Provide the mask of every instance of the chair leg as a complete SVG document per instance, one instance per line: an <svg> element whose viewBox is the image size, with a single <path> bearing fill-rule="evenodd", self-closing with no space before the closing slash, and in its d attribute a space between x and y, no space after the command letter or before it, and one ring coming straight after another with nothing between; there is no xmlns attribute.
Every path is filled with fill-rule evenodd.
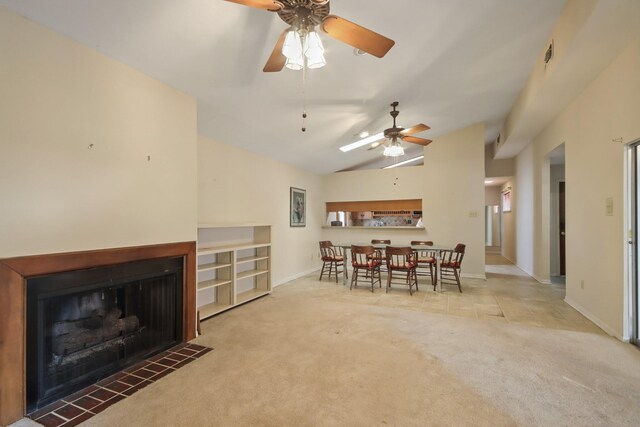
<svg viewBox="0 0 640 427"><path fill-rule="evenodd" d="M375 270L371 270L370 274L371 290L372 294L374 291L374 282ZM368 272L369 274L369 271Z"/></svg>
<svg viewBox="0 0 640 427"><path fill-rule="evenodd" d="M388 293L389 290L391 285L392 273L393 270L389 270L387 273L387 284L385 293Z"/></svg>
<svg viewBox="0 0 640 427"><path fill-rule="evenodd" d="M414 281L416 287L416 291L419 291L418 284L417 276L417 272L414 268L414 270L412 270Z"/></svg>
<svg viewBox="0 0 640 427"><path fill-rule="evenodd" d="M433 286L434 293L436 291L438 282L438 267L437 263L434 267L435 276L433 276L433 282L432 280ZM440 272L441 274L441 271Z"/></svg>
<svg viewBox="0 0 640 427"><path fill-rule="evenodd" d="M350 284L350 291L353 287L354 283L355 280L357 287L357 267L354 267L354 269L352 277Z"/></svg>
<svg viewBox="0 0 640 427"><path fill-rule="evenodd" d="M433 269L433 265L431 262L429 265L430 272L432 283L433 286L434 284L434 280Z"/></svg>
<svg viewBox="0 0 640 427"><path fill-rule="evenodd" d="M336 262L338 261L334 262L335 268L334 266L335 270L335 280L337 285L338 281L338 262Z"/></svg>
<svg viewBox="0 0 640 427"><path fill-rule="evenodd" d="M453 269L457 284L458 288L459 288L459 292L462 293L461 285L460 281L460 277L458 269L454 269L456 268Z"/></svg>
<svg viewBox="0 0 640 427"><path fill-rule="evenodd" d="M322 280L322 276L323 276L326 264L327 263L323 261L323 265L322 267L320 276L319 280Z"/></svg>

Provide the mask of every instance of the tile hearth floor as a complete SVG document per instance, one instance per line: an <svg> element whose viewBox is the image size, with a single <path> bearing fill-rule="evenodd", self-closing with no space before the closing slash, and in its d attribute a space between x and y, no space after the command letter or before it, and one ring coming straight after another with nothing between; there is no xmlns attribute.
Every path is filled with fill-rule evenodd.
<svg viewBox="0 0 640 427"><path fill-rule="evenodd" d="M117 402L131 395L185 365L210 352L212 348L194 344L185 343L172 348L126 369L101 381L36 411L27 416L33 420L47 427L71 427L83 422Z"/></svg>

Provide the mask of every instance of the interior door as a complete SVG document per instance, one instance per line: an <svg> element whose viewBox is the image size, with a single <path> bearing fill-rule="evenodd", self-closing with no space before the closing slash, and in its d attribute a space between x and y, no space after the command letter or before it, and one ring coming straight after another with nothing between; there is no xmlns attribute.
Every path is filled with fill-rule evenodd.
<svg viewBox="0 0 640 427"><path fill-rule="evenodd" d="M558 205L559 209L558 215L559 221L559 254L560 272L560 276L566 276L565 259L565 193L565 182L560 180L559 185L559 201Z"/></svg>

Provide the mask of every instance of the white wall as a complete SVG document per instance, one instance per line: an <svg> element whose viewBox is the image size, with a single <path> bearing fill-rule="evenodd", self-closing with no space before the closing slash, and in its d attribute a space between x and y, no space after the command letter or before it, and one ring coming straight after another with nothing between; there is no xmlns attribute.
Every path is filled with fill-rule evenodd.
<svg viewBox="0 0 640 427"><path fill-rule="evenodd" d="M518 243L517 264L529 268L536 264L536 277L548 277L549 240L538 237L534 240L535 251L521 239L549 234L549 206L544 200L545 194L549 194L549 169L547 155L564 141L566 157L565 173L567 185L566 202L567 235L566 240L567 261L566 301L611 334L623 339L628 337L627 312L627 297L624 278L625 240L623 203L624 190L624 144L612 141L621 137L626 144L640 137L640 72L640 38L637 38L522 152L517 158L518 210L530 207L542 220L536 222L519 215L517 223ZM605 199L613 197L614 211L612 216L605 215Z"/></svg>
<svg viewBox="0 0 640 427"><path fill-rule="evenodd" d="M0 7L0 200L0 257L4 257L196 240L196 161L197 123L196 103L193 99L139 72Z"/></svg>
<svg viewBox="0 0 640 427"><path fill-rule="evenodd" d="M433 143L424 149L425 156L424 165L383 170L370 170L335 173L323 177L324 201L345 201L423 198L423 221L426 231L401 230L337 229L325 228L323 234L324 238L335 243L366 242L373 238L388 238L400 244L416 239L431 240L437 245L452 246L460 242L467 245L463 269L463 274L484 278L484 204L484 124L478 124L436 138Z"/></svg>
<svg viewBox="0 0 640 427"><path fill-rule="evenodd" d="M534 261L533 255L534 251L534 217L535 213L534 208L534 167L533 146L527 146L516 159L516 180L518 184L517 191L513 188L511 193L512 201L512 210L511 214L517 226L517 238L515 244L515 257L516 265L529 274L534 275L533 267Z"/></svg>
<svg viewBox="0 0 640 427"><path fill-rule="evenodd" d="M519 191L516 185L515 177L503 184L500 190L502 192L508 189L511 191L511 212L502 212L502 222L501 220L502 236L501 246L502 252L502 256L506 258L515 264L517 264L517 228L516 213L518 209L517 203L519 196Z"/></svg>
<svg viewBox="0 0 640 427"><path fill-rule="evenodd" d="M492 186L488 187L485 187L485 205L489 206L500 205L501 201L501 195L499 186Z"/></svg>
<svg viewBox="0 0 640 427"><path fill-rule="evenodd" d="M319 176L251 152L230 146L201 136L198 143L198 223L251 223L268 224L272 226L272 281L275 286L319 268L318 243L321 239L321 227L325 222L323 198L321 180ZM306 227L289 227L289 209L290 187L305 189L307 198Z"/></svg>

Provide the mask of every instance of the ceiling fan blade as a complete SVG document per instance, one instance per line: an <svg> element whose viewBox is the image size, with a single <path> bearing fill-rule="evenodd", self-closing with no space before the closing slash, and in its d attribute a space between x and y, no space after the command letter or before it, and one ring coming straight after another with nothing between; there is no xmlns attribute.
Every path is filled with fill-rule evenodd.
<svg viewBox="0 0 640 427"><path fill-rule="evenodd" d="M282 70L285 65L286 61L286 57L282 54L282 49L288 29L282 33L277 42L268 60L263 69L263 72L278 72Z"/></svg>
<svg viewBox="0 0 640 427"><path fill-rule="evenodd" d="M408 128L400 132L402 136L403 135L413 135L413 134L428 130L430 129L430 127L424 124L419 124L409 128Z"/></svg>
<svg viewBox="0 0 640 427"><path fill-rule="evenodd" d="M432 142L432 140L409 136L401 136L402 141L421 145L425 146Z"/></svg>
<svg viewBox="0 0 640 427"><path fill-rule="evenodd" d="M284 8L284 5L280 2L276 0L224 0L226 1L243 5L251 7L269 11L276 12Z"/></svg>
<svg viewBox="0 0 640 427"><path fill-rule="evenodd" d="M380 58L384 57L395 43L394 41L377 33L335 15L328 15L323 21L321 25L322 29L330 36L340 41Z"/></svg>

